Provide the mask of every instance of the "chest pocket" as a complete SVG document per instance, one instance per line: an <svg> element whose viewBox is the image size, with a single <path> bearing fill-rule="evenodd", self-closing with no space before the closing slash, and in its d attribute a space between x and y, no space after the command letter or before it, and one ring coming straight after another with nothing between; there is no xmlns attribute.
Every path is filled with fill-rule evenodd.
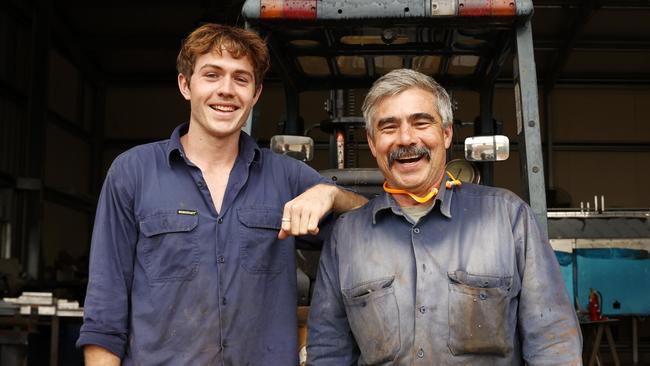
<svg viewBox="0 0 650 366"><path fill-rule="evenodd" d="M343 298L351 329L362 355L358 365L370 365L387 364L394 360L401 347L399 312L393 286L394 276L390 276L363 283L350 289L342 289Z"/></svg>
<svg viewBox="0 0 650 366"><path fill-rule="evenodd" d="M195 229L198 224L198 215L182 215L174 213L159 213L142 219L139 224L141 235L138 245L138 253L141 258L148 280L153 283L162 282L189 280L193 278L198 269L199 262L198 237Z"/></svg>
<svg viewBox="0 0 650 366"><path fill-rule="evenodd" d="M470 354L491 354L504 356L513 349L510 340L511 330L508 325L509 294L511 290L512 278L486 275L475 275L459 270L448 273L449 283L449 302L448 306L449 322L449 334L448 345L453 355Z"/></svg>
<svg viewBox="0 0 650 366"><path fill-rule="evenodd" d="M286 266L288 254L290 247L288 243L279 241L277 238L281 225L282 209L263 206L258 207L242 207L237 210L237 215L241 224L239 233L241 266L250 273L259 274L273 274L282 272Z"/></svg>

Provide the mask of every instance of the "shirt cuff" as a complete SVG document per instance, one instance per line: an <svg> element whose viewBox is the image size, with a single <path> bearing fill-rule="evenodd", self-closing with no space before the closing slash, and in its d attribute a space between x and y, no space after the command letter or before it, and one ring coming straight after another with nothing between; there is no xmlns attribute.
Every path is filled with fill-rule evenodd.
<svg viewBox="0 0 650 366"><path fill-rule="evenodd" d="M89 331L82 331L76 344L77 349L87 345L95 345L105 349L122 359L125 353L125 342L126 340L124 336L112 334L107 334Z"/></svg>

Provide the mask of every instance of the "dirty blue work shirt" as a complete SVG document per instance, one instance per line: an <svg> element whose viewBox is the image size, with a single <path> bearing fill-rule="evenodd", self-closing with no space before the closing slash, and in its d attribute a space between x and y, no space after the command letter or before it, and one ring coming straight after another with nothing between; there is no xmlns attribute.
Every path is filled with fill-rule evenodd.
<svg viewBox="0 0 650 366"><path fill-rule="evenodd" d="M122 358L125 365L297 365L297 306L294 239L277 240L284 204L315 184L326 180L302 162L259 148L251 137L242 132L239 144L239 153L230 175L221 210L217 213L200 169L190 162L184 154L179 138L187 130L187 124L176 128L169 140L139 146L119 156L110 168L99 200L91 248L89 281L84 310L84 320L77 346L92 344L104 347Z"/></svg>
<svg viewBox="0 0 650 366"><path fill-rule="evenodd" d="M307 365L524 365L581 365L581 335L575 313L567 294L553 250L538 225L529 206L507 190L463 183L461 187L446 190L443 185L431 211L416 223L407 218L392 197L384 193L360 209L344 214L338 219L331 238L323 250L309 318Z"/></svg>

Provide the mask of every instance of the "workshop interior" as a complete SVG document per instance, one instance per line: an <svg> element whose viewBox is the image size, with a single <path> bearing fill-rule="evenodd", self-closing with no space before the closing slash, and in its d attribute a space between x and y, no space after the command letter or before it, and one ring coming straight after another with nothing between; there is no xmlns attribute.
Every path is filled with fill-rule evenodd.
<svg viewBox="0 0 650 366"><path fill-rule="evenodd" d="M134 146L168 138L175 127L189 119L189 103L179 94L175 64L180 44L190 31L203 23L222 23L253 29L266 39L271 55L271 68L264 81L263 92L244 129L262 146L308 163L328 179L370 197L380 193L383 180L368 146L360 107L368 89L377 78L396 68L411 68L431 76L449 91L454 107L453 142L447 153L447 170L461 181L510 189L529 203L547 233L582 325L585 364L614 365L650 365L650 127L650 0L519 0L510 2L461 0L393 1L383 7L365 1L158 0L94 2L75 0L5 0L0 5L0 365L82 365L82 352L74 347L82 320L91 237L97 200L109 165L118 155ZM298 243L298 310L303 347L306 317L320 253L314 243Z"/></svg>

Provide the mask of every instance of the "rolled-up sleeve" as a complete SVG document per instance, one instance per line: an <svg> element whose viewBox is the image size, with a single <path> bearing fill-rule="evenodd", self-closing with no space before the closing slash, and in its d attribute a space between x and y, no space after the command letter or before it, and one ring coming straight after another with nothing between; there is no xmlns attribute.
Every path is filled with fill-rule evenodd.
<svg viewBox="0 0 650 366"><path fill-rule="evenodd" d="M307 365L312 366L330 365L334 366L355 365L359 356L359 351L351 332L341 294L336 249L336 231L324 246L321 256L318 274L308 321L307 360Z"/></svg>
<svg viewBox="0 0 650 366"><path fill-rule="evenodd" d="M121 358L124 356L126 343L128 338L129 297L133 274L134 252L137 239L137 229L133 209L133 179L129 176L130 170L125 168L124 160L118 157L109 170L98 203L91 245L89 278L84 308L84 320L77 343L78 347L91 344L103 347Z"/></svg>
<svg viewBox="0 0 650 366"><path fill-rule="evenodd" d="M527 205L522 205L515 218L514 233L521 250L518 266L522 280L518 317L518 322L522 344L522 355L529 366L546 365L582 365L582 336L574 308L563 285L563 281L557 260L545 234L541 230L530 209Z"/></svg>

